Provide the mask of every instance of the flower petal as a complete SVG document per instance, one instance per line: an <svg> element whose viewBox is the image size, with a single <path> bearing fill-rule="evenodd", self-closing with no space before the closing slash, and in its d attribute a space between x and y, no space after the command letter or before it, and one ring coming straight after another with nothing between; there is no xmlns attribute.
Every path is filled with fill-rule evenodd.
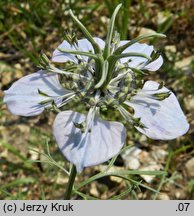
<svg viewBox="0 0 194 216"><path fill-rule="evenodd" d="M81 130L75 127L73 122L80 123L86 119L85 115L75 112L69 111L65 111L58 114L54 122L53 129L53 133L56 139L58 145L61 151L67 159L71 162L76 165L78 173L85 167L96 165L106 161L112 157L117 154L124 144L125 143L126 133L124 126L121 123L104 121L95 116L91 129L91 132L87 133L82 133Z"/></svg>
<svg viewBox="0 0 194 216"><path fill-rule="evenodd" d="M144 67L141 69L145 69L151 71L156 71L161 67L163 63L163 59L162 56L159 56L157 59L148 64Z"/></svg>
<svg viewBox="0 0 194 216"><path fill-rule="evenodd" d="M161 56L158 57L160 58L158 58L144 67L144 65L147 61L147 59L142 57L130 57L122 58L121 61L123 63L127 62L130 58L131 62L128 63L129 67L137 67L140 69L146 69L151 71L155 71L159 69L163 63L163 60ZM153 46L150 46L146 44L136 43L134 43L126 49L123 53L134 52L147 55L147 56L151 56L152 53L154 49ZM126 41L120 41L120 46L121 46L127 43L128 41L124 40Z"/></svg>
<svg viewBox="0 0 194 216"><path fill-rule="evenodd" d="M55 99L56 104L60 104L61 103L61 99L54 98L61 95L63 95L68 92L64 89L62 88L58 80L58 76L56 74L50 73L46 73L45 71L41 70L37 72L26 76L22 78L17 81L6 91L4 91L5 95L4 99L4 103L6 103L10 112L16 115L27 116L32 116L40 114L44 109L45 105L40 105L39 103L44 100L48 99L48 97L40 95L38 92L38 90L45 93Z"/></svg>
<svg viewBox="0 0 194 216"><path fill-rule="evenodd" d="M78 40L78 47L72 46L65 40L60 44L58 48L69 50L75 50L79 51L90 52L94 53L94 52L93 48L90 42L86 39L80 39L82 40ZM78 63L78 61L74 54L69 54L62 52L57 49L53 52L52 60L53 62L57 62L62 63L67 61L71 61L75 63ZM99 38L94 38L94 40L99 46L102 50L104 48L104 44L105 44L103 40ZM84 56L79 56L84 60L82 61L87 61L88 59L88 57Z"/></svg>
<svg viewBox="0 0 194 216"><path fill-rule="evenodd" d="M155 82L151 81L147 81L144 85L143 89L136 95L132 98L130 102L125 103L133 108L135 112L134 117L141 118L141 122L148 128L141 129L143 128L136 128L142 133L153 139L168 140L173 139L177 137L185 134L189 129L189 125L183 112L182 111L180 106L175 95L171 91L171 95L167 98L161 101L149 98L144 95L147 94L152 94L170 91L164 87L158 91L159 84Z"/></svg>

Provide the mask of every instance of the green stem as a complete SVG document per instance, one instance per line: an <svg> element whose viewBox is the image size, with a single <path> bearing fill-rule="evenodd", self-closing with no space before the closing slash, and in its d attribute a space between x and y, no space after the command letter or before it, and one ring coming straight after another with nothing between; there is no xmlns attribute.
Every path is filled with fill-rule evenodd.
<svg viewBox="0 0 194 216"><path fill-rule="evenodd" d="M71 169L71 170L68 183L67 182L67 186L64 197L64 200L70 200L71 197L74 184L76 175L77 173L75 165L73 165Z"/></svg>

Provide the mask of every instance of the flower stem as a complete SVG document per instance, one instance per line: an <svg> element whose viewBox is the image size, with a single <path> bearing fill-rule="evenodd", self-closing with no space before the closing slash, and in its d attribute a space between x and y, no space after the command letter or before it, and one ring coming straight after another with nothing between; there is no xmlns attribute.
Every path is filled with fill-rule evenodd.
<svg viewBox="0 0 194 216"><path fill-rule="evenodd" d="M71 169L71 170L68 183L67 182L67 186L64 197L64 200L70 200L72 194L72 190L74 185L75 178L77 173L75 165L73 165Z"/></svg>

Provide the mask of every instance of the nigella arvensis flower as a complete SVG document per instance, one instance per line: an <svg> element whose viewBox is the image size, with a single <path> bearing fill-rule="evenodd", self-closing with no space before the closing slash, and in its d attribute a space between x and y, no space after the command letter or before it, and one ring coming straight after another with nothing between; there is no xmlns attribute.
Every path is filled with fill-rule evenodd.
<svg viewBox="0 0 194 216"><path fill-rule="evenodd" d="M32 116L40 114L46 108L50 108L59 111L53 126L53 133L61 151L69 161L76 165L78 171L80 171L85 167L95 165L106 161L118 153L125 143L126 135L125 127L119 122L101 120L100 116L101 110L113 108L119 111L126 121L133 125L140 132L153 139L170 140L187 133L189 126L185 117L174 94L160 83L152 81L142 82L145 75L150 71L156 71L161 67L163 60L161 56L155 51L153 47L145 44L137 43L142 39L154 37L165 37L161 34L151 34L139 37L130 41L120 41L119 34L114 31L114 24L116 15L120 7L120 4L115 10L109 24L107 36L105 42L99 38L93 38L87 30L71 12L70 13L74 21L84 34L86 39L77 40L75 35L66 34L66 40L54 51L51 62L44 53L41 55L40 64L41 70L33 74L23 77L12 85L9 90L5 91L5 96L4 101L7 105L9 110L15 115L28 116ZM85 105L88 110L87 115L72 111L64 111L64 106L74 100Z"/></svg>

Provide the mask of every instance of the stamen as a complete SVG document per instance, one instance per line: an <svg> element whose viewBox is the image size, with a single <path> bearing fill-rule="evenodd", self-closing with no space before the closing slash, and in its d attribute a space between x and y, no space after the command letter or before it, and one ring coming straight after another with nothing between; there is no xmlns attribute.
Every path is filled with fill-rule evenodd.
<svg viewBox="0 0 194 216"><path fill-rule="evenodd" d="M114 85L115 82L117 82L127 75L130 71L131 70L127 70L126 72L120 74L114 78L110 80L112 81L109 82L109 85Z"/></svg>
<svg viewBox="0 0 194 216"><path fill-rule="evenodd" d="M42 96L44 96L47 98L38 103L41 105L45 105L51 103L52 103L57 100L62 99L69 98L67 97L71 98L70 97L75 95L75 93L73 92L68 93L64 95L56 96L51 96L47 94L46 94L38 89L38 93Z"/></svg>
<svg viewBox="0 0 194 216"><path fill-rule="evenodd" d="M64 99L63 103L58 106L58 108L60 108L67 104L71 101L72 101L72 99L77 95L75 94L69 97L65 100Z"/></svg>
<svg viewBox="0 0 194 216"><path fill-rule="evenodd" d="M63 70L62 70L58 68L57 68L50 63L50 61L44 53L42 53L40 57L39 67L42 69L46 70L46 71L54 73L61 74L68 77L73 76L78 78L76 79L78 79L82 78L87 80L89 78L80 74L77 74Z"/></svg>
<svg viewBox="0 0 194 216"><path fill-rule="evenodd" d="M70 32L65 32L64 38L69 44L73 46L77 44L78 43L77 38L75 32L69 33Z"/></svg>
<svg viewBox="0 0 194 216"><path fill-rule="evenodd" d="M155 90L146 90L138 92L138 95L141 95L141 97L144 97L152 99L161 101L162 100L166 99L167 98L171 95L171 92L170 91L155 93L151 94L153 93L150 93L150 91L157 91Z"/></svg>
<svg viewBox="0 0 194 216"><path fill-rule="evenodd" d="M120 106L118 106L118 109L121 114L125 120L129 122L135 126L138 127L142 128L146 128L146 126L142 123L140 118L136 118L131 115L124 107Z"/></svg>

